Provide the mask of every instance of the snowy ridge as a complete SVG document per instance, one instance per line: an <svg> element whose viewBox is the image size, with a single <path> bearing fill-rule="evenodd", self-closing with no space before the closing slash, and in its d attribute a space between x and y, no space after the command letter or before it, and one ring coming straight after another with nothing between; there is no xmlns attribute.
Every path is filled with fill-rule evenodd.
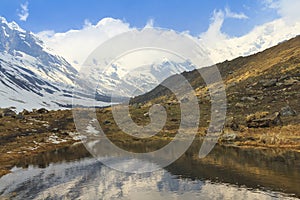
<svg viewBox="0 0 300 200"><path fill-rule="evenodd" d="M5 18L0 17L0 86L1 102L0 107L7 107L14 106L18 110L45 107L49 109L58 109L64 107L70 107L72 104L73 89L76 85L76 78L78 74L77 70L70 65L64 58L53 53L31 32L23 30L14 22L8 23ZM78 88L77 90L84 95L76 95L81 105L91 105L92 99L86 96L83 89Z"/></svg>
<svg viewBox="0 0 300 200"><path fill-rule="evenodd" d="M99 83L97 88L98 94L109 94L113 93L117 96L121 96L130 97L148 92L153 89L167 78L172 75L181 73L185 71L190 71L196 69L193 65L187 61L183 62L175 62L164 58L159 61L155 61L151 64L142 66L132 69L125 68L126 64L122 65L119 63L113 63L109 68L102 71L100 69L92 74L98 75L90 77L90 81L96 81Z"/></svg>

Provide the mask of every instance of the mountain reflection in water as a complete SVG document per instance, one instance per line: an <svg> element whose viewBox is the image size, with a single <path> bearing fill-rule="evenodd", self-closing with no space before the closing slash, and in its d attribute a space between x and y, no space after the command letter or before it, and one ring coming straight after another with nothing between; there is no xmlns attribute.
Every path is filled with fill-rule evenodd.
<svg viewBox="0 0 300 200"><path fill-rule="evenodd" d="M136 174L124 173L108 168L90 156L83 146L78 145L56 151L42 154L29 160L25 160L12 169L13 172L0 178L0 197L16 199L145 199L264 199L291 199L300 197L300 170L299 153L275 150L258 150L216 146L212 152L205 158L200 160L196 157L200 146L196 144L177 161L164 169L152 173ZM136 160L118 160L117 162L126 165L134 164L138 167L147 165L146 161Z"/></svg>

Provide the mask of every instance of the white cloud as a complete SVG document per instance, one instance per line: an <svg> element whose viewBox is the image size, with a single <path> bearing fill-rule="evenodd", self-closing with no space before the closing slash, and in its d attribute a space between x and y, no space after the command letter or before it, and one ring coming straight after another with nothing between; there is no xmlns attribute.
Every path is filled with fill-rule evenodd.
<svg viewBox="0 0 300 200"><path fill-rule="evenodd" d="M240 37L231 37L229 36L221 30L223 23L226 18L232 17L242 19L247 19L241 14L237 15L231 12L228 8L225 12L221 10L214 11L208 30L199 36L201 42L203 46L207 48L211 58L214 62L220 62L225 60L229 60L239 56L246 56L258 52L275 45L284 40L294 37L300 33L300 24L299 20L293 23L285 16L281 18L261 25L253 28L250 32ZM275 7L278 3L269 0L269 6ZM281 10L287 9L288 8L283 6L282 8L276 7L276 9ZM284 1L289 1L287 0L281 0Z"/></svg>
<svg viewBox="0 0 300 200"><path fill-rule="evenodd" d="M227 35L221 32L221 30L224 20L224 12L220 10L217 11L215 10L211 19L211 22L206 32L201 34L200 36L201 40L206 41L206 43L208 43L212 45L222 41L225 41L227 37Z"/></svg>
<svg viewBox="0 0 300 200"><path fill-rule="evenodd" d="M199 35L198 40L207 50L213 62L220 62L226 60L232 59L236 57L249 55L273 46L282 41L293 37L300 34L300 21L296 21L292 25L285 15L280 18L253 28L249 33L239 37L232 37L223 32L222 31L223 22L228 18L245 19L249 18L245 14L232 12L228 7L223 10L215 10L211 19L211 22L207 31ZM84 21L83 29L77 30L70 30L64 33L56 33L53 31L45 31L37 33L46 44L48 46L64 57L75 67L79 69L89 54L102 43L108 39L119 34L127 31L134 30L129 24L117 19L108 18L104 18L94 25L88 20ZM144 27L153 27L153 19L150 19ZM281 10L287 10L288 8L284 3L282 8L276 7L276 9L273 3L274 9ZM288 0L280 0L283 1L290 1Z"/></svg>
<svg viewBox="0 0 300 200"><path fill-rule="evenodd" d="M226 7L225 10L225 17L239 19L248 19L248 15L247 17L244 13L236 13L231 11L229 7Z"/></svg>
<svg viewBox="0 0 300 200"><path fill-rule="evenodd" d="M88 27L92 26L92 23L88 20L90 19L85 19L84 22L84 27Z"/></svg>
<svg viewBox="0 0 300 200"><path fill-rule="evenodd" d="M62 56L68 60L75 68L79 69L85 60L92 51L102 43L108 39L121 33L131 30L128 24L120 20L111 18L104 18L95 25L92 24L89 20L85 20L84 23L83 28L79 30L70 30L64 33L56 33L51 30L45 31L38 33L38 36L51 48L58 54Z"/></svg>
<svg viewBox="0 0 300 200"><path fill-rule="evenodd" d="M296 22L300 20L300 14L299 10L300 6L300 1L298 0L264 0L264 4L269 8L271 9L275 9L279 15L280 16L285 20L290 23L292 23Z"/></svg>
<svg viewBox="0 0 300 200"><path fill-rule="evenodd" d="M286 22L284 19L278 19L253 28L249 33L248 33L240 37L229 37L220 31L213 34L219 36L220 35L224 37L216 37L212 41L213 37L210 37L209 32L204 33L200 37L200 42L207 48L211 58L215 63L220 62L225 60L229 60L239 56L245 56L253 54L266 49L277 44L278 43L296 36L300 34L300 24L299 22L291 24Z"/></svg>
<svg viewBox="0 0 300 200"><path fill-rule="evenodd" d="M152 18L150 18L147 22L145 26L145 28L153 28L154 24L154 19Z"/></svg>
<svg viewBox="0 0 300 200"><path fill-rule="evenodd" d="M29 15L28 2L24 2L26 3L20 5L21 9L18 14L19 18L19 20L24 21L26 21Z"/></svg>
<svg viewBox="0 0 300 200"><path fill-rule="evenodd" d="M243 13L235 13L231 11L229 7L227 7L226 6L225 11L221 10L214 10L213 15L211 19L211 22L207 31L206 32L201 34L201 38L207 42L211 43L212 44L216 44L217 41L225 41L228 37L226 34L221 32L221 30L223 23L226 18L244 19L248 19L248 17Z"/></svg>

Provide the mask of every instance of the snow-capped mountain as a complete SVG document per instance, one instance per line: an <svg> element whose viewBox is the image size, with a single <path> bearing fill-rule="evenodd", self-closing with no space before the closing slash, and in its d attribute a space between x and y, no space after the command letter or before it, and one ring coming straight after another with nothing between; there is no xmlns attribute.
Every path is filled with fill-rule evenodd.
<svg viewBox="0 0 300 200"><path fill-rule="evenodd" d="M212 26L208 31L200 36L199 41L202 45L206 47L206 50L210 58L215 63L222 62L226 60L230 60L240 56L248 56L259 52L276 45L280 43L290 39L300 34L300 22L298 21L292 23L283 19L276 19L276 20L254 27L250 32L242 36L238 37L230 37L221 32L222 23L220 24L215 23L216 27Z"/></svg>
<svg viewBox="0 0 300 200"><path fill-rule="evenodd" d="M119 97L129 97L147 92L154 88L165 79L174 74L195 69L188 61L177 62L163 57L146 65L139 66L133 69L128 68L127 63L112 63L111 67L104 69L99 69L95 68L86 79L81 80L77 79L79 72L73 67L62 57L54 53L32 32L23 30L14 22L7 22L5 18L0 17L0 86L1 102L0 107L7 107L14 106L18 110L45 107L51 109L57 109L63 107L71 106L73 98L73 90L75 87L76 95L75 103L84 106L94 105L93 99L95 95L90 83L97 83L97 93L96 97L99 102L98 105L106 105L112 93Z"/></svg>
<svg viewBox="0 0 300 200"><path fill-rule="evenodd" d="M155 61L151 64L143 65L138 67L130 68L126 68L127 65L124 63L113 63L107 68L103 70L94 68L89 81L98 83L97 88L98 93L104 95L104 94L109 95L113 93L114 96L130 97L142 94L149 91L153 89L167 78L172 75L181 73L185 71L190 71L196 68L188 61L182 62L176 62L167 58L163 58Z"/></svg>
<svg viewBox="0 0 300 200"><path fill-rule="evenodd" d="M0 17L0 86L1 102L0 107L6 107L13 106L17 108L17 110L44 107L51 109L56 109L61 107L70 106L72 103L72 89L76 84L75 80L78 73L76 69L71 66L65 59L60 56L54 54L32 33L21 28L14 22L7 22L5 18ZM90 99L86 97L88 95L78 95L77 97L84 106ZM76 91L83 91L79 89Z"/></svg>

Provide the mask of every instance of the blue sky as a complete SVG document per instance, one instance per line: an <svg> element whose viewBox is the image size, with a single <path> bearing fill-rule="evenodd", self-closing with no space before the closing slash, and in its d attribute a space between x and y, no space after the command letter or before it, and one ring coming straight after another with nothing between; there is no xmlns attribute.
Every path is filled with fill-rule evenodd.
<svg viewBox="0 0 300 200"><path fill-rule="evenodd" d="M110 17L120 19L130 24L130 26L141 28L145 26L146 22L153 18L155 26L173 29L177 31L188 31L193 35L197 35L207 30L215 10L229 8L231 12L238 13L243 13L248 19L243 19L229 18L225 20L221 31L231 36L239 36L249 32L252 28L256 26L272 20L278 17L275 10L267 9L261 1L257 0L247 0L243 1L233 0L230 1L212 0L203 1L197 0L140 0L49 0L0 0L0 15L5 17L9 21L15 21L25 29L30 30L37 33L46 30L52 30L56 32L65 32L71 29L81 29L85 20L89 20L92 24L96 24L100 20L105 17ZM25 21L20 20L21 4L27 5L29 15Z"/></svg>

